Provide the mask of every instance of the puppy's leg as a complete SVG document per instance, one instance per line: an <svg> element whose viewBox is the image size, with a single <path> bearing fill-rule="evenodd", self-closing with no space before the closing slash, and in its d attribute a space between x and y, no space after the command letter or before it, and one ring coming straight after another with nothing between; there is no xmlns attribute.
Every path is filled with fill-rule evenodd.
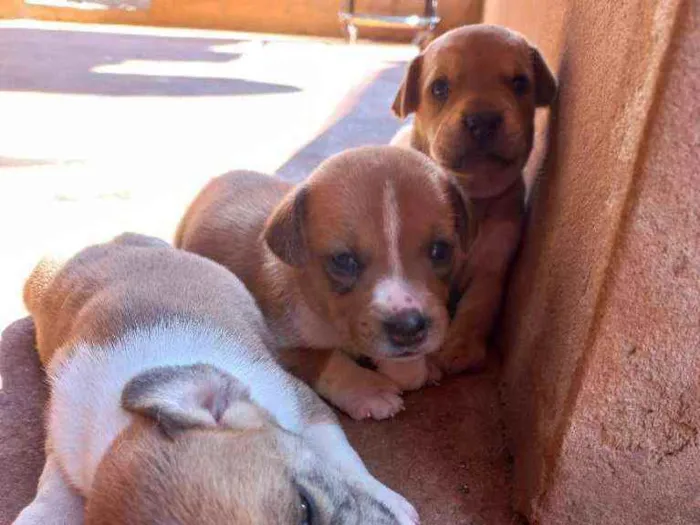
<svg viewBox="0 0 700 525"><path fill-rule="evenodd" d="M348 442L344 433L338 424L330 422L311 424L304 432L303 436L319 456L336 465L345 479L355 483L371 494L379 501L388 507L397 519L400 525L417 525L419 521L418 514L412 505L402 496L385 486L370 474L358 455Z"/></svg>
<svg viewBox="0 0 700 525"><path fill-rule="evenodd" d="M486 358L486 345L488 337L501 301L504 273L499 271L474 275L467 292L458 305L456 313L448 332L444 346L434 357L441 370L448 374L453 374L471 370L477 370L483 366Z"/></svg>
<svg viewBox="0 0 700 525"><path fill-rule="evenodd" d="M83 498L71 488L64 478L54 454L49 453L46 463L38 484L37 494L33 501L24 509L14 521L12 525L79 525L83 524L84 503Z"/></svg>
<svg viewBox="0 0 700 525"><path fill-rule="evenodd" d="M485 363L487 339L490 333L501 302L503 289L508 268L518 243L521 227L520 215L512 216L512 198L520 202L520 192L514 192L513 196L498 203L489 222L483 225L471 249L467 262L466 275L471 277L468 288L457 307L455 316L450 326L443 349L434 357L438 365L444 372L451 374L479 368Z"/></svg>
<svg viewBox="0 0 700 525"><path fill-rule="evenodd" d="M423 356L410 361L382 360L376 359L377 371L388 377L393 381L404 391L416 390L429 383L437 383L441 378L441 371L432 361Z"/></svg>
<svg viewBox="0 0 700 525"><path fill-rule="evenodd" d="M409 361L399 361L388 359L373 359L379 373L388 378L399 387L400 391L408 391L417 390L428 383L437 383L441 378L442 374L438 366L433 361L429 361L422 356ZM309 349L284 349L277 351L278 360L286 370L309 385L315 386L334 353L332 350Z"/></svg>
<svg viewBox="0 0 700 525"><path fill-rule="evenodd" d="M339 351L332 351L315 382L309 384L323 397L355 419L373 418L379 420L391 417L403 409L403 401L400 395L401 391L400 387L388 378L381 374L361 367L357 364L347 355Z"/></svg>

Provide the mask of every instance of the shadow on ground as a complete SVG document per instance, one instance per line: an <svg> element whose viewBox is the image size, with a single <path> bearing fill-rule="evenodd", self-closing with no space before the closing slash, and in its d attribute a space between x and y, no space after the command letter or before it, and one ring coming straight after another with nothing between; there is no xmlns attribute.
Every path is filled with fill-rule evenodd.
<svg viewBox="0 0 700 525"><path fill-rule="evenodd" d="M80 94L119 96L205 96L252 95L296 92L301 90L294 86L232 78L227 78L95 73L94 68L107 65L118 65L127 60L192 62L216 64L223 64L237 60L241 54L212 51L211 47L243 43L244 40L123 34L3 27L0 31L0 91L39 91L43 93Z"/></svg>

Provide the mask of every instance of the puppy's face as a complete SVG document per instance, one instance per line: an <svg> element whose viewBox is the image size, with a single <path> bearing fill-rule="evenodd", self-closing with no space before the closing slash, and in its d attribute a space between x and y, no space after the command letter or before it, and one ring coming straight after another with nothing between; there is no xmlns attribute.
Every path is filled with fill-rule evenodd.
<svg viewBox="0 0 700 525"><path fill-rule="evenodd" d="M87 501L86 525L144 524L271 525L320 525L366 523L393 525L398 523L389 510L367 493L345 481L316 455L297 437L277 428L269 427L264 429L240 430L191 430L174 437L166 437L153 428L140 432L140 436L126 435L101 465L95 485L94 496Z"/></svg>
<svg viewBox="0 0 700 525"><path fill-rule="evenodd" d="M474 25L456 29L445 34L434 41L411 63L393 106L394 112L402 118L415 111L416 116L414 125L426 152L444 168L461 173L490 173L512 167L523 169L532 145L534 111L536 107L550 104L556 92L556 82L539 52L518 34L502 27L485 25Z"/></svg>
<svg viewBox="0 0 700 525"><path fill-rule="evenodd" d="M387 146L362 148L347 151L328 160L274 212L264 233L271 250L286 263L296 267L301 290L308 304L334 328L348 351L378 358L410 359L440 349L448 323L447 303L451 278L459 262L458 256L469 244L472 232L468 205L455 183L422 153Z"/></svg>
<svg viewBox="0 0 700 525"><path fill-rule="evenodd" d="M236 380L217 370L202 364L191 367L171 367L137 378L138 384L128 385L123 399L125 408L144 416L120 435L100 464L86 508L86 525L148 524L269 525L318 525L366 523L396 525L396 519L387 508L367 492L343 479L335 468L322 460L300 437L283 430L261 409L254 405Z"/></svg>

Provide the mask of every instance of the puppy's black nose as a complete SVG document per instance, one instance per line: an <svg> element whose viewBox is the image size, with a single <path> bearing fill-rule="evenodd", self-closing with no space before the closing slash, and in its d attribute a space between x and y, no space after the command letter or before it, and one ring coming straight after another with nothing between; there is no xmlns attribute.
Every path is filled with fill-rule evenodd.
<svg viewBox="0 0 700 525"><path fill-rule="evenodd" d="M410 346L420 343L426 336L429 325L429 321L418 309L405 309L391 316L384 320L384 328L391 342L397 346Z"/></svg>
<svg viewBox="0 0 700 525"><path fill-rule="evenodd" d="M478 143L483 145L491 142L497 133L504 119L500 113L493 111L485 111L469 114L464 117L464 124L474 139Z"/></svg>

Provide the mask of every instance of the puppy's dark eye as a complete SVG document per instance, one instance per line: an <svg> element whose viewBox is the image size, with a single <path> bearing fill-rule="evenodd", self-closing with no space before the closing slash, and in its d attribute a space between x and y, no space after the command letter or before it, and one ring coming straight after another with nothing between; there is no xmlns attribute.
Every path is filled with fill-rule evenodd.
<svg viewBox="0 0 700 525"><path fill-rule="evenodd" d="M429 256L432 262L435 267L442 267L450 263L452 258L452 246L445 241L437 241L430 244Z"/></svg>
<svg viewBox="0 0 700 525"><path fill-rule="evenodd" d="M313 516L312 507L308 500L304 495L300 495L300 516L299 525L311 525L313 520Z"/></svg>
<svg viewBox="0 0 700 525"><path fill-rule="evenodd" d="M326 271L328 275L332 289L339 294L344 294L350 292L353 288L362 272L364 267L359 258L353 252L340 252L328 257L325 263Z"/></svg>
<svg viewBox="0 0 700 525"><path fill-rule="evenodd" d="M444 102L448 98L449 94L449 84L447 80L443 78L439 78L434 81L431 86L431 92L434 97L439 101Z"/></svg>
<svg viewBox="0 0 700 525"><path fill-rule="evenodd" d="M530 83L529 79L524 75L516 75L511 79L513 90L517 96L521 96L525 94L529 91Z"/></svg>
<svg viewBox="0 0 700 525"><path fill-rule="evenodd" d="M340 252L342 253L335 254L330 257L329 264L329 270L334 274L341 277L355 277L360 274L361 266L356 256L349 252Z"/></svg>

